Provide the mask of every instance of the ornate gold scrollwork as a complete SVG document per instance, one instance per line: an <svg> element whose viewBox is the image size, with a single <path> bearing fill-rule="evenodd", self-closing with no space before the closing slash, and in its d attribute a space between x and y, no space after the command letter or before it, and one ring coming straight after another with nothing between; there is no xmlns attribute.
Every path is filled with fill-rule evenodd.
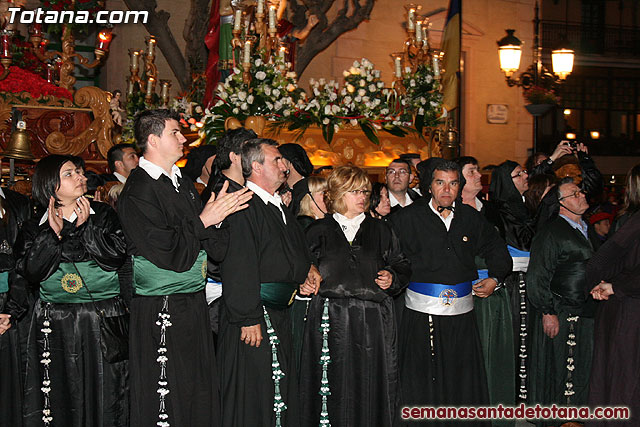
<svg viewBox="0 0 640 427"><path fill-rule="evenodd" d="M111 130L114 126L110 112L109 100L109 94L97 87L89 86L91 87L83 87L77 90L74 95L75 106L83 107L87 107L91 108L94 118L92 123L80 134L72 138L68 139L60 132L56 131L51 133L46 139L45 143L47 150L51 153L77 155L84 151L91 142L95 141L99 151L106 159L108 149L113 145L111 138Z"/></svg>

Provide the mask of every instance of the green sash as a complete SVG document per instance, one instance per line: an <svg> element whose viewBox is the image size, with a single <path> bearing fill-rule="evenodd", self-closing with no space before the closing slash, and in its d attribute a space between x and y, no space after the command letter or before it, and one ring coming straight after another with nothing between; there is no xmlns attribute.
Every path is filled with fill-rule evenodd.
<svg viewBox="0 0 640 427"><path fill-rule="evenodd" d="M266 307L277 309L286 309L293 302L297 289L297 285L292 283L274 282L268 283L261 283L260 295L263 303Z"/></svg>
<svg viewBox="0 0 640 427"><path fill-rule="evenodd" d="M6 271L0 273L0 293L8 292L9 287L8 280L9 273L10 272Z"/></svg>
<svg viewBox="0 0 640 427"><path fill-rule="evenodd" d="M120 294L120 287L117 272L109 272L104 270L94 261L76 262L77 272L72 263L60 263L58 269L48 278L40 283L40 300L51 303L82 303L91 302L91 297L96 301L104 300L115 297ZM89 283L90 295L83 280Z"/></svg>
<svg viewBox="0 0 640 427"><path fill-rule="evenodd" d="M205 288L207 269L207 256L205 251L201 250L196 260L193 265L188 271L182 272L177 272L160 268L142 256L133 256L134 272L134 282L137 295L148 296L161 296L182 293L191 293L200 291Z"/></svg>

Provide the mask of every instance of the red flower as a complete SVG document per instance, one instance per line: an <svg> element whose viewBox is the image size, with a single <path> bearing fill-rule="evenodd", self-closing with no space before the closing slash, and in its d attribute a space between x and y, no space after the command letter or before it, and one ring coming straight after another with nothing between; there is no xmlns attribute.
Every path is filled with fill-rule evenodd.
<svg viewBox="0 0 640 427"><path fill-rule="evenodd" d="M4 80L0 81L0 91L15 93L28 92L32 98L38 98L42 96L51 96L59 98L66 98L72 101L73 97L69 91L48 82L44 79L32 73L15 66L11 66L9 75Z"/></svg>

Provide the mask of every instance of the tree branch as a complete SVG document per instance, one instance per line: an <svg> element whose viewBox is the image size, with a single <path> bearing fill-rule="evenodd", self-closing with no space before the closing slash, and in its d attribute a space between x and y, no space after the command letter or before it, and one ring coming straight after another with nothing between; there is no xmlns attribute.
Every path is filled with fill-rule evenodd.
<svg viewBox="0 0 640 427"><path fill-rule="evenodd" d="M205 37L207 33L208 28L210 4L210 0L191 0L191 5L190 12L185 22L183 32L183 36L186 42L186 56L189 61L191 72L196 73L203 72L207 62L208 50L204 42ZM208 13L203 13L205 11Z"/></svg>
<svg viewBox="0 0 640 427"><path fill-rule="evenodd" d="M145 10L149 12L149 18L145 26L148 32L156 37L159 49L162 51L182 90L185 90L190 86L191 74L188 69L185 59L168 25L170 14L164 10L156 11L157 5L156 0L123 0L130 10Z"/></svg>
<svg viewBox="0 0 640 427"><path fill-rule="evenodd" d="M337 0L306 0L305 2L311 13L317 15L319 19L319 23L310 33L304 44L298 48L297 54L295 71L299 76L304 71L314 57L334 42L341 34L354 29L363 21L368 19L375 3L375 0L359 0L352 0L353 10L350 16L347 15L349 7L349 0L344 0L343 6L340 10L335 20L329 25L326 13Z"/></svg>

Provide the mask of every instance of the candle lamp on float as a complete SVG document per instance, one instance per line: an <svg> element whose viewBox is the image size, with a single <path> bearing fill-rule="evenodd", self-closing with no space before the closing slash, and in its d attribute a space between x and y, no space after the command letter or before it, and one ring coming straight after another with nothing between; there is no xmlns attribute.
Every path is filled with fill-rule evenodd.
<svg viewBox="0 0 640 427"><path fill-rule="evenodd" d="M73 75L75 68L77 65L92 69L102 65L106 56L109 51L109 46L113 37L110 28L103 29L98 33L96 41L96 46L94 50L95 58L92 62L86 57L75 52L75 39L69 26L63 24L62 38L61 36L62 51L49 51L47 48L49 41L43 37L42 30L42 24L34 23L29 27L29 42L31 43L30 50L40 61L49 63L55 59L56 65L59 65L59 76L58 85L63 88L73 92L76 79Z"/></svg>

